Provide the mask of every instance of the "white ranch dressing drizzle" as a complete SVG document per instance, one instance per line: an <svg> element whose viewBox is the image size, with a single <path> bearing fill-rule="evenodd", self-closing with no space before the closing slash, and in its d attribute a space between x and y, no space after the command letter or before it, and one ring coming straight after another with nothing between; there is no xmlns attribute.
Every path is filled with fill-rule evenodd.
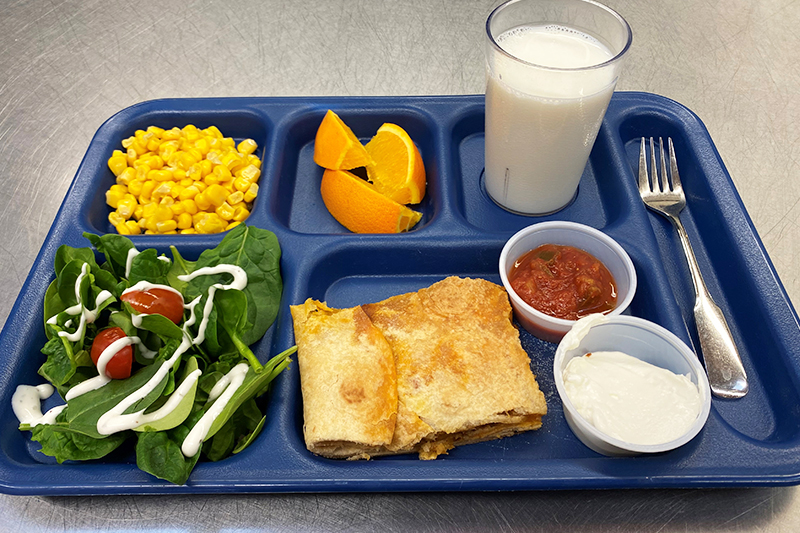
<svg viewBox="0 0 800 533"><path fill-rule="evenodd" d="M78 342L82 337L85 330L86 324L91 324L96 320L98 310L101 304L113 296L109 291L103 290L96 296L94 309L88 309L81 300L80 287L83 279L88 275L90 268L88 263L84 263L81 268L81 273L76 280L75 285L75 295L78 303L63 311L70 315L80 315L79 323L75 332L71 333L59 330L58 335L72 342ZM57 319L58 313L47 320L47 324L54 325L57 323ZM64 325L69 328L71 321Z"/></svg>
<svg viewBox="0 0 800 533"><path fill-rule="evenodd" d="M46 383L39 386L19 385L12 396L12 409L21 424L26 424L32 427L42 424L53 424L57 416L67 405L61 405L54 407L43 414L41 410L41 401L49 398L53 393L55 389L52 385Z"/></svg>
<svg viewBox="0 0 800 533"><path fill-rule="evenodd" d="M202 417L193 427L182 443L181 450L185 457L191 457L197 454L211 427L243 382L250 365L246 363L240 363L219 380L209 393L209 400L214 402Z"/></svg>
<svg viewBox="0 0 800 533"><path fill-rule="evenodd" d="M197 277L203 275L214 275L222 273L227 273L233 275L233 279L230 284L225 285L218 283L211 286L208 290L208 297L203 310L203 316L198 330L198 334L193 341L193 344L201 344L205 339L205 333L210 314L213 307L213 301L214 295L217 289L225 290L233 288L234 289L243 290L247 284L247 275L243 268L233 265L222 264L212 267L203 267L187 275L182 275L178 276L179 280L188 282Z"/></svg>

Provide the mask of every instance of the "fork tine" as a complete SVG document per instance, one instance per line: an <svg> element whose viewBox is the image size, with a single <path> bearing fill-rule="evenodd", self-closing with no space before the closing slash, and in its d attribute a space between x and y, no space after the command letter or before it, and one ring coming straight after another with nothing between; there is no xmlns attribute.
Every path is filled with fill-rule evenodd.
<svg viewBox="0 0 800 533"><path fill-rule="evenodd" d="M657 162L655 152L654 141L653 137L650 137L650 170L652 177L652 185L651 190L655 190L661 192L660 184L658 179L657 166Z"/></svg>
<svg viewBox="0 0 800 533"><path fill-rule="evenodd" d="M646 148L645 137L641 137L641 141L639 163L639 167L638 184L640 193L644 193L650 191L650 185L648 175L647 163Z"/></svg>
<svg viewBox="0 0 800 533"><path fill-rule="evenodd" d="M670 191L671 187L669 182L667 169L665 157L665 153L663 139L659 137L660 159L660 176L662 189L662 192Z"/></svg>
<svg viewBox="0 0 800 533"><path fill-rule="evenodd" d="M681 183L677 166L677 160L672 140L670 136L668 139L669 154L670 164L670 173L673 185L673 189L677 189L681 188Z"/></svg>

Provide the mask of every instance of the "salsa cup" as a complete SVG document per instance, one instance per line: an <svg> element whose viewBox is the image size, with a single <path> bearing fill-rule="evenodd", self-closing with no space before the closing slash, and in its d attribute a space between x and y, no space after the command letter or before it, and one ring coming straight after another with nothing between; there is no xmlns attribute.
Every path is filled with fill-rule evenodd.
<svg viewBox="0 0 800 533"><path fill-rule="evenodd" d="M549 221L531 225L519 231L508 240L502 250L499 262L499 270L502 282L508 294L515 316L522 327L532 334L546 341L555 343L559 342L576 321L554 317L541 312L522 300L512 288L508 276L513 265L522 255L544 244L553 244L571 246L589 253L602 262L613 276L617 286L617 306L605 314L611 316L621 314L627 309L635 293L637 281L634 265L627 253L616 241L597 229L578 223L563 221Z"/></svg>

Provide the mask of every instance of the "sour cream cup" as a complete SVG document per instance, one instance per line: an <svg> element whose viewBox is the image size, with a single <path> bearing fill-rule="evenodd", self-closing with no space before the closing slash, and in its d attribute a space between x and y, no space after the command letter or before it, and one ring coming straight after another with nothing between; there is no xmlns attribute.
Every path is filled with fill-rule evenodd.
<svg viewBox="0 0 800 533"><path fill-rule="evenodd" d="M511 287L508 275L516 260L526 253L544 244L551 244L571 246L589 253L602 262L613 276L617 286L617 306L605 315L612 316L621 314L628 308L636 291L637 279L633 263L623 248L613 239L597 229L578 223L563 221L549 221L531 225L519 231L508 240L502 250L499 261L499 271L503 285L508 293L515 316L522 327L532 334L546 341L558 343L577 321L558 318L546 314L534 308L522 300Z"/></svg>
<svg viewBox="0 0 800 533"><path fill-rule="evenodd" d="M554 381L563 406L564 415L571 430L581 442L594 451L607 456L625 456L663 452L677 448L687 443L701 431L709 415L711 404L710 389L706 374L695 353L673 333L654 323L638 317L628 316L606 316L594 315L579 323L560 343L554 357ZM651 364L681 375L686 375L699 388L701 408L694 422L684 434L677 438L661 444L639 444L627 442L610 436L596 428L579 413L567 394L562 373L571 359L581 357L589 352L619 351Z"/></svg>

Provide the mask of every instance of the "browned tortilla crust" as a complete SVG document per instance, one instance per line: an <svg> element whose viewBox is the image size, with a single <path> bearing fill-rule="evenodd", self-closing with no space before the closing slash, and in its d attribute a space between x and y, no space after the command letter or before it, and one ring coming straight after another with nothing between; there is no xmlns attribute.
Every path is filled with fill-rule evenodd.
<svg viewBox="0 0 800 533"><path fill-rule="evenodd" d="M378 303L362 305L365 312L391 345L396 365L399 408L394 436L387 448L388 453L419 452L421 459L431 459L457 445L493 439L541 427L541 415L546 414L546 403L530 368L530 360L520 344L518 332L511 322L512 311L505 291L496 284L480 279L450 277L415 293L399 295Z"/></svg>
<svg viewBox="0 0 800 533"><path fill-rule="evenodd" d="M307 447L312 452L331 458L361 457L372 451L378 451L391 442L395 427L397 407L397 392L395 367L391 349L384 337L359 307L338 310L327 307L324 303L309 299L303 305L290 306L298 349L298 365L300 370L304 417L304 435Z"/></svg>

